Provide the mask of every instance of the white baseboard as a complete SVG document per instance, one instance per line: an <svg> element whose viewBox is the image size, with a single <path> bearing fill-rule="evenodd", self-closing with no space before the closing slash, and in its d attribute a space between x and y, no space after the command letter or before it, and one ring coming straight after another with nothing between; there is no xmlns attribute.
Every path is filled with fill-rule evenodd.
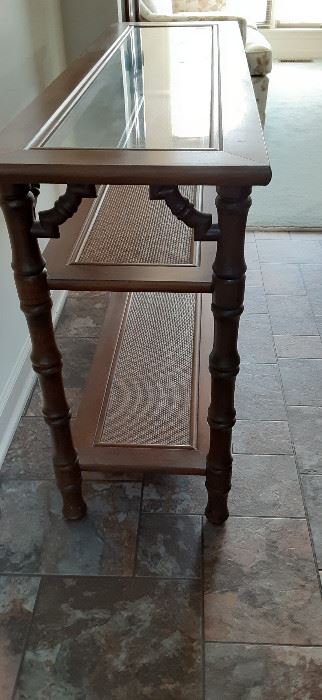
<svg viewBox="0 0 322 700"><path fill-rule="evenodd" d="M317 59L322 57L322 29L294 28L277 28L275 29L262 29L260 30L270 43L272 47L273 59L295 59L299 60L304 59Z"/></svg>
<svg viewBox="0 0 322 700"><path fill-rule="evenodd" d="M36 380L36 376L31 366L30 360L31 344L30 340L28 336L19 354L18 358L5 386L0 397L0 469L3 462L18 424L34 386ZM61 313L66 300L67 292L64 291L55 293L53 309L52 312L54 325L56 324Z"/></svg>

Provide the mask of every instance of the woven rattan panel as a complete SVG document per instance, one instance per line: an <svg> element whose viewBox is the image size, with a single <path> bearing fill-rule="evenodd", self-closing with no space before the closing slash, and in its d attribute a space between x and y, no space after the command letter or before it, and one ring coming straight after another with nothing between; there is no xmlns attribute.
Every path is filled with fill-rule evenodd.
<svg viewBox="0 0 322 700"><path fill-rule="evenodd" d="M98 214L90 226L81 248L72 262L80 264L116 264L188 265L194 263L194 249L193 232L183 223L177 220L168 208L164 201L149 201L149 191L147 186L110 186L105 193ZM195 203L197 187L182 187L182 193Z"/></svg>
<svg viewBox="0 0 322 700"><path fill-rule="evenodd" d="M96 443L121 445L162 445L171 446L191 444L191 415L192 375L194 348L194 334L197 297L193 294L147 293L134 293L131 298L128 316L118 356L100 437Z"/></svg>

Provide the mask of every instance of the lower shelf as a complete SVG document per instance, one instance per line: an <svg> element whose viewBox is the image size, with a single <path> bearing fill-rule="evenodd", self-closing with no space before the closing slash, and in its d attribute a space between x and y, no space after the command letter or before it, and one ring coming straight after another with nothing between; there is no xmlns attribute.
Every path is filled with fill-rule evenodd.
<svg viewBox="0 0 322 700"><path fill-rule="evenodd" d="M204 474L209 441L207 419L207 411L210 400L210 379L208 369L208 357L212 345L213 325L210 307L211 297L207 294L182 293L136 292L112 294L95 356L77 418L73 425L73 434L83 470L116 471L165 471L169 473Z"/></svg>

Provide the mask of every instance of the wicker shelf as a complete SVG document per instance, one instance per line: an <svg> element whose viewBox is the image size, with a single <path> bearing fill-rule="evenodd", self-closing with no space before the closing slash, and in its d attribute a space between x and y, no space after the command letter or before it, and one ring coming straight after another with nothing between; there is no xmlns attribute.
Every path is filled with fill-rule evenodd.
<svg viewBox="0 0 322 700"><path fill-rule="evenodd" d="M111 298L101 336L73 431L81 465L84 470L115 471L138 471L151 470L190 473L204 473L208 441L207 410L210 400L209 392L208 355L211 347L213 326L208 293L203 304L201 292L211 291L212 265L216 249L216 243L195 243L192 230L173 216L163 201L149 201L148 186L113 186L101 188L97 200L85 203L72 221L63 227L60 241L50 241L46 251L49 284L51 288L118 291ZM202 207L202 189L191 186L182 191L198 208Z"/></svg>
<svg viewBox="0 0 322 700"><path fill-rule="evenodd" d="M164 201L149 201L148 186L113 186L101 188L98 199L93 202L84 202L76 216L62 227L61 239L51 241L47 247L46 252L49 285L52 289L130 291L206 292L211 290L212 264L215 257L216 242L194 243L192 230L176 219L168 209ZM183 189L197 205L201 205L202 189L191 186Z"/></svg>
<svg viewBox="0 0 322 700"><path fill-rule="evenodd" d="M73 425L73 433L82 469L104 471L165 471L169 473L205 474L205 458L209 445L207 410L210 400L210 386L208 368L208 356L211 345L212 323L209 296L190 293L137 293L112 294L103 328L76 420Z"/></svg>

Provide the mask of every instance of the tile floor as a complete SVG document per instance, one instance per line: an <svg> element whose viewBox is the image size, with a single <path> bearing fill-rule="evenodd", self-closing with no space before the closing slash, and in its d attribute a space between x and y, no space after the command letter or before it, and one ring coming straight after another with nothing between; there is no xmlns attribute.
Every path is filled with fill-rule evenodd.
<svg viewBox="0 0 322 700"><path fill-rule="evenodd" d="M172 700L318 700L322 698L322 612L319 571L322 565L322 238L313 234L247 234L248 278L245 313L241 322L240 345L242 366L237 388L238 423L234 432L234 479L230 502L231 517L223 527L215 528L202 519L205 503L204 478L192 477L106 478L86 479L85 489L90 515L80 523L63 522L49 458L50 441L41 417L39 391L37 387L17 430L1 472L0 597L0 700L107 700ZM68 396L75 413L109 295L70 294L58 330Z"/></svg>

